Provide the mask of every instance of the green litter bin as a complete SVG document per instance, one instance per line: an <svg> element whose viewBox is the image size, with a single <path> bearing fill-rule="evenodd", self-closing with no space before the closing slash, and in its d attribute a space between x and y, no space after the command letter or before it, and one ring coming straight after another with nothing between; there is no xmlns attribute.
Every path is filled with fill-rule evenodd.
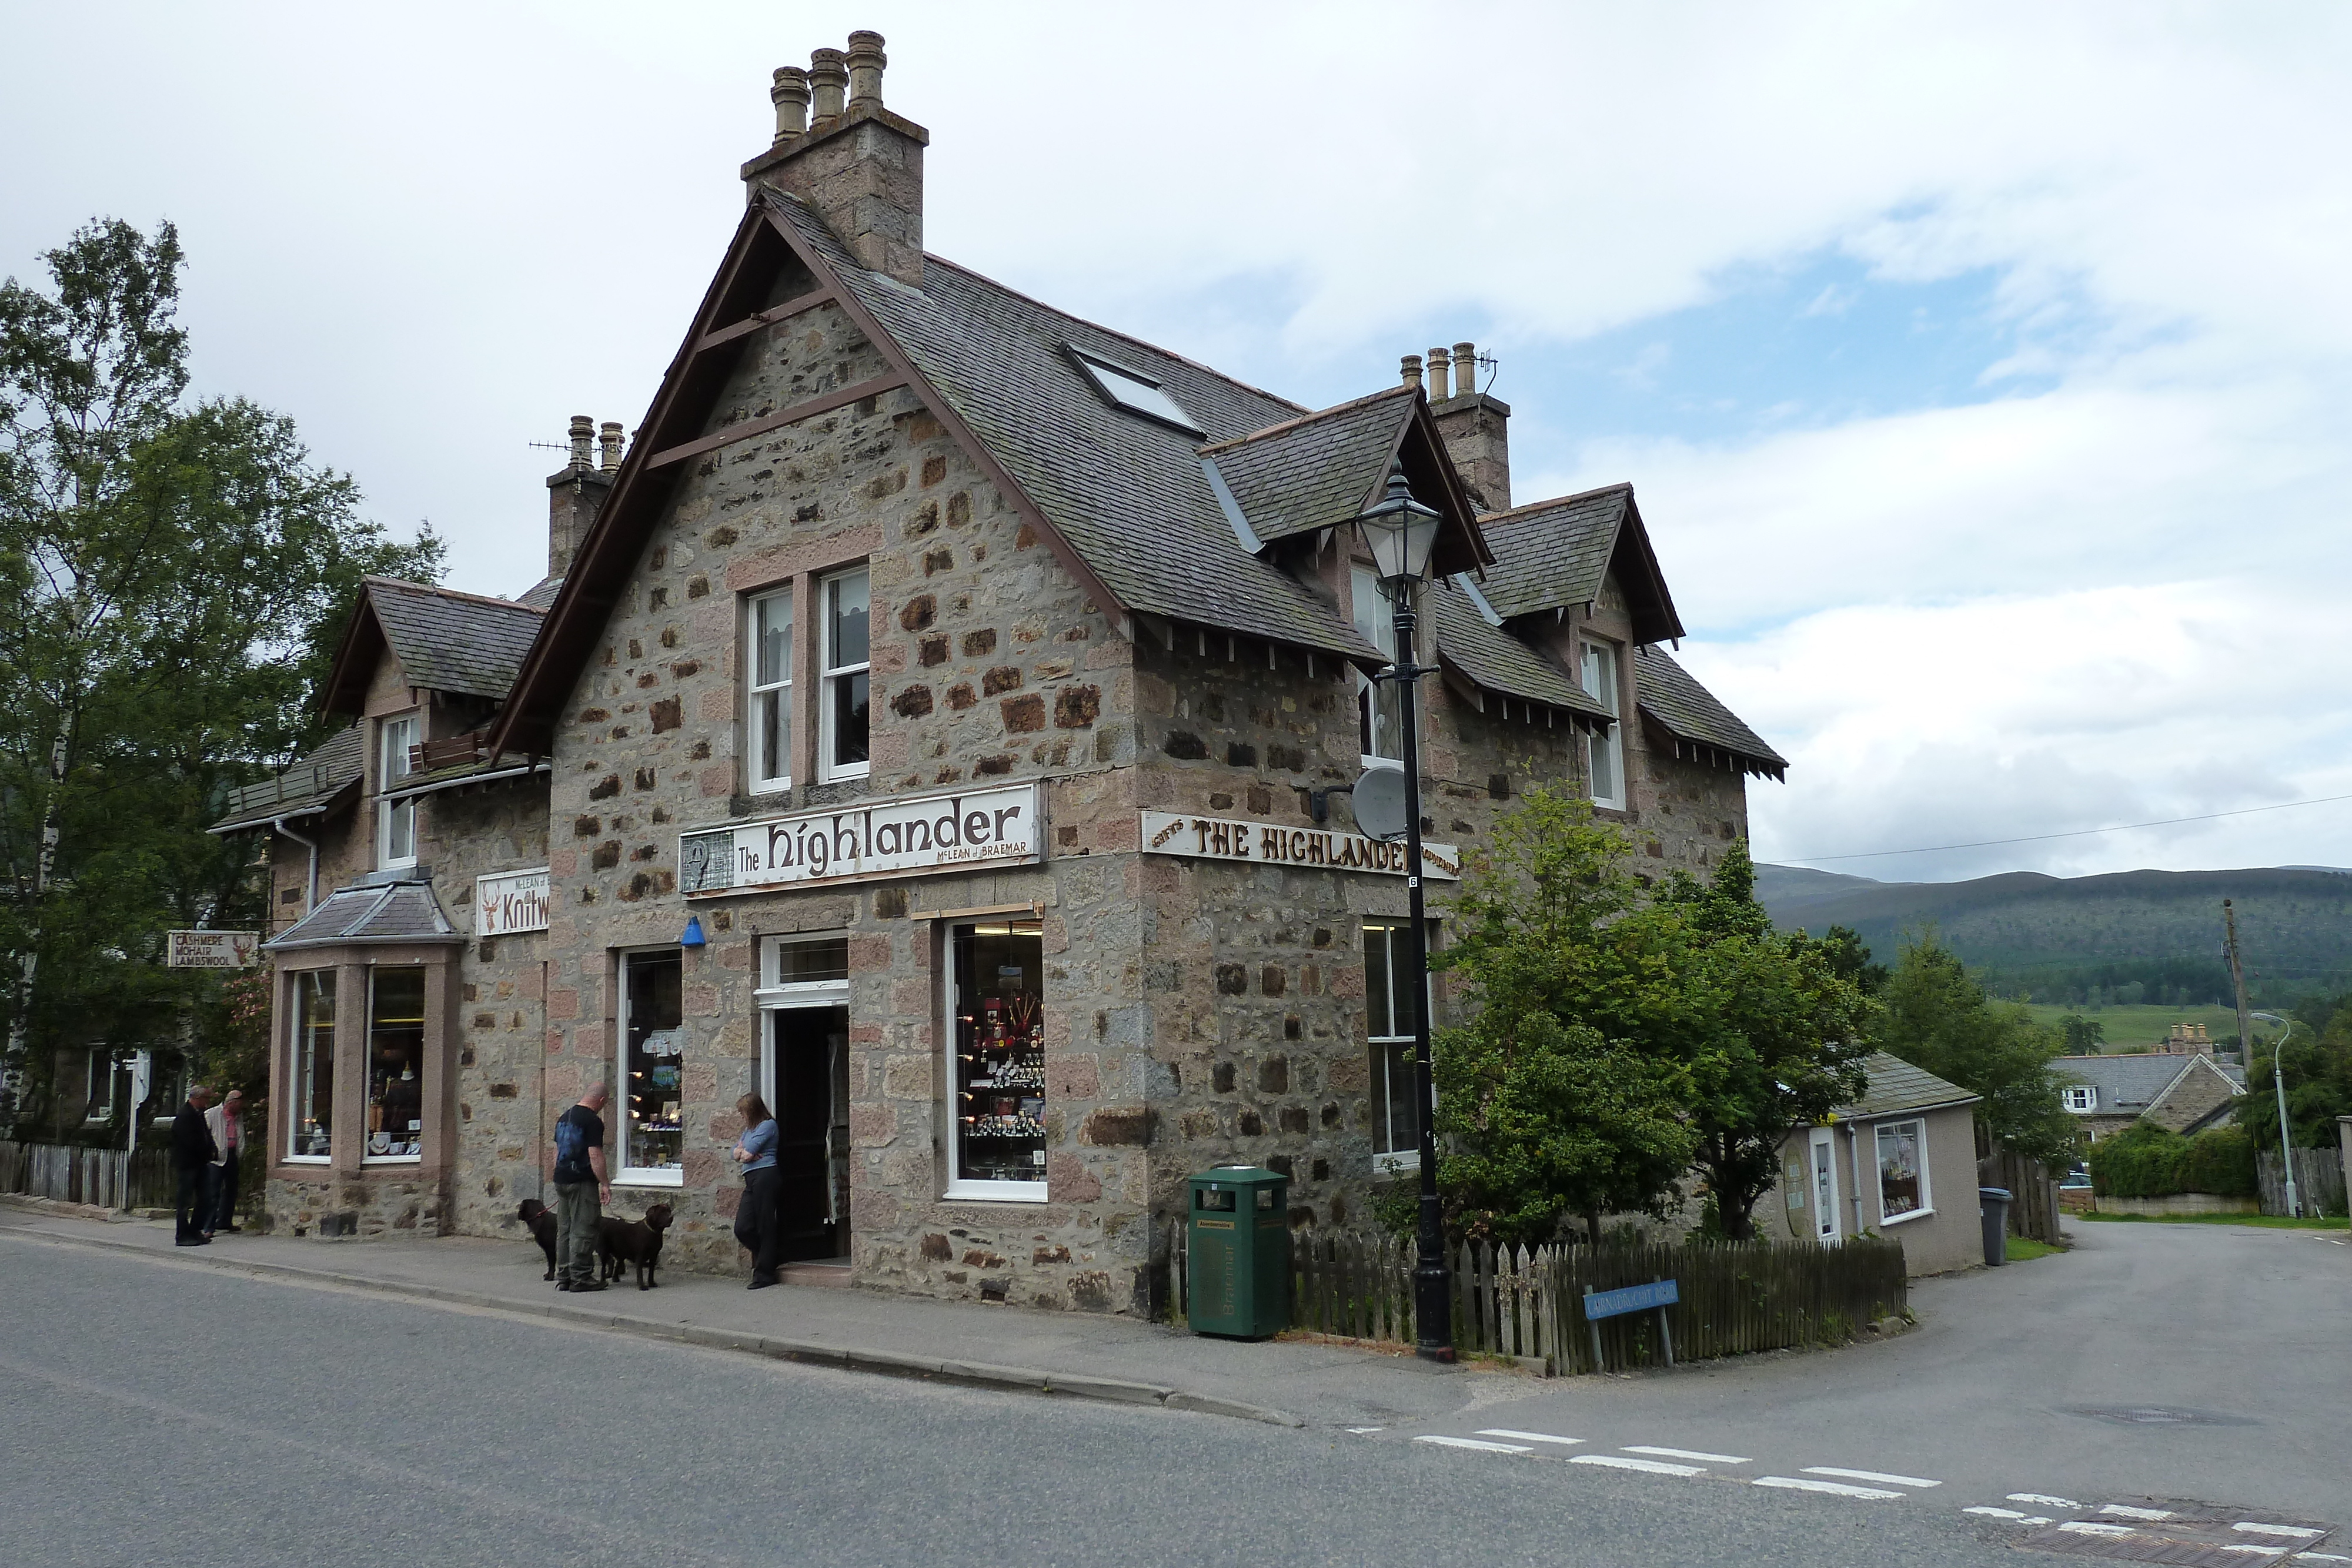
<svg viewBox="0 0 2352 1568"><path fill-rule="evenodd" d="M1196 1333L1250 1339L1266 1338L1287 1327L1289 1283L1287 1176L1273 1170L1245 1166L1219 1166L1191 1177L1188 1221L1188 1321Z"/></svg>

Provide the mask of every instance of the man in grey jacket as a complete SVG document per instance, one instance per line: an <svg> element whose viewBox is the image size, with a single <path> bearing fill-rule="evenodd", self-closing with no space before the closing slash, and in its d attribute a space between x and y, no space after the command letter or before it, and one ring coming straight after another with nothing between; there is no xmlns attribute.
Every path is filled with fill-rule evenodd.
<svg viewBox="0 0 2352 1568"><path fill-rule="evenodd" d="M203 1233L208 1239L220 1230L237 1233L240 1228L235 1223L238 1189L238 1162L242 1148L241 1091L231 1088L220 1102L205 1113L216 1153L210 1166Z"/></svg>

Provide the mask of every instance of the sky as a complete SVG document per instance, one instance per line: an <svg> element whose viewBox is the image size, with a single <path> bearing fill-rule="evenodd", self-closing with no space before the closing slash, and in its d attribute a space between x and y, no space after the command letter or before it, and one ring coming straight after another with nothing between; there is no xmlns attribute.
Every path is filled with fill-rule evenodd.
<svg viewBox="0 0 2352 1568"><path fill-rule="evenodd" d="M39 254L98 214L180 227L197 392L247 396L295 418L317 460L357 477L373 517L404 536L425 522L448 541L453 587L514 595L543 568L546 476L572 413L637 423L741 212L737 166L770 139L769 72L866 26L888 38L886 102L927 127L927 247L1037 296L1317 407L1391 385L1401 354L1469 339L1496 358L1489 391L1510 404L1515 501L1631 480L1688 632L1680 656L1792 765L1748 789L1757 856L1887 880L2352 862L2346 637L2352 385L2352 7L2153 4L987 6L895 4L39 6L12 0L0 64L0 273L38 279ZM2215 820L2089 835L2075 831L2196 816Z"/></svg>

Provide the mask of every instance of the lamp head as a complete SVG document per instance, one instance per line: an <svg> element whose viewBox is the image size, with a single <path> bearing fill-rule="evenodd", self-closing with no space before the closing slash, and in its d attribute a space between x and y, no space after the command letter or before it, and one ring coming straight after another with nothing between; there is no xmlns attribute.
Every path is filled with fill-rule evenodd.
<svg viewBox="0 0 2352 1568"><path fill-rule="evenodd" d="M1422 580L1426 575L1443 514L1413 499L1401 462L1391 465L1384 497L1358 516L1355 523L1374 561L1377 574L1392 589L1401 584Z"/></svg>
<svg viewBox="0 0 2352 1568"><path fill-rule="evenodd" d="M690 915L679 940L681 947L687 949L698 949L706 946L706 938L698 915Z"/></svg>

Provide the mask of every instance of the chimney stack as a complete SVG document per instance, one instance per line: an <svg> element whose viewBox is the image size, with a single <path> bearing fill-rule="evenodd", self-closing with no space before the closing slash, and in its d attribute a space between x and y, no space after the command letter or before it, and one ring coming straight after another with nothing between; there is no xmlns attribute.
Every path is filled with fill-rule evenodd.
<svg viewBox="0 0 2352 1568"><path fill-rule="evenodd" d="M1401 362L1401 378L1403 385L1420 388L1423 377L1423 361L1421 356L1409 354L1402 356Z"/></svg>
<svg viewBox="0 0 2352 1568"><path fill-rule="evenodd" d="M566 465L546 479L550 494L549 550L548 576L559 579L566 575L578 549L609 494L619 462L623 429L617 422L607 422L602 429L604 467L598 467L592 451L599 437L596 423L589 415L574 415L570 423L570 455Z"/></svg>
<svg viewBox="0 0 2352 1568"><path fill-rule="evenodd" d="M770 150L744 164L740 172L753 200L761 182L797 198L826 224L858 265L917 287L922 281L923 152L929 137L926 130L883 106L884 38L863 29L850 35L847 49L816 48L805 72L791 66L775 70L770 95L776 110L776 132Z"/></svg>
<svg viewBox="0 0 2352 1568"><path fill-rule="evenodd" d="M1454 343L1450 352L1442 346L1429 350L1431 410L1449 455L1480 513L1507 511L1511 507L1507 423L1510 411L1507 404L1476 390L1478 361L1474 342Z"/></svg>

